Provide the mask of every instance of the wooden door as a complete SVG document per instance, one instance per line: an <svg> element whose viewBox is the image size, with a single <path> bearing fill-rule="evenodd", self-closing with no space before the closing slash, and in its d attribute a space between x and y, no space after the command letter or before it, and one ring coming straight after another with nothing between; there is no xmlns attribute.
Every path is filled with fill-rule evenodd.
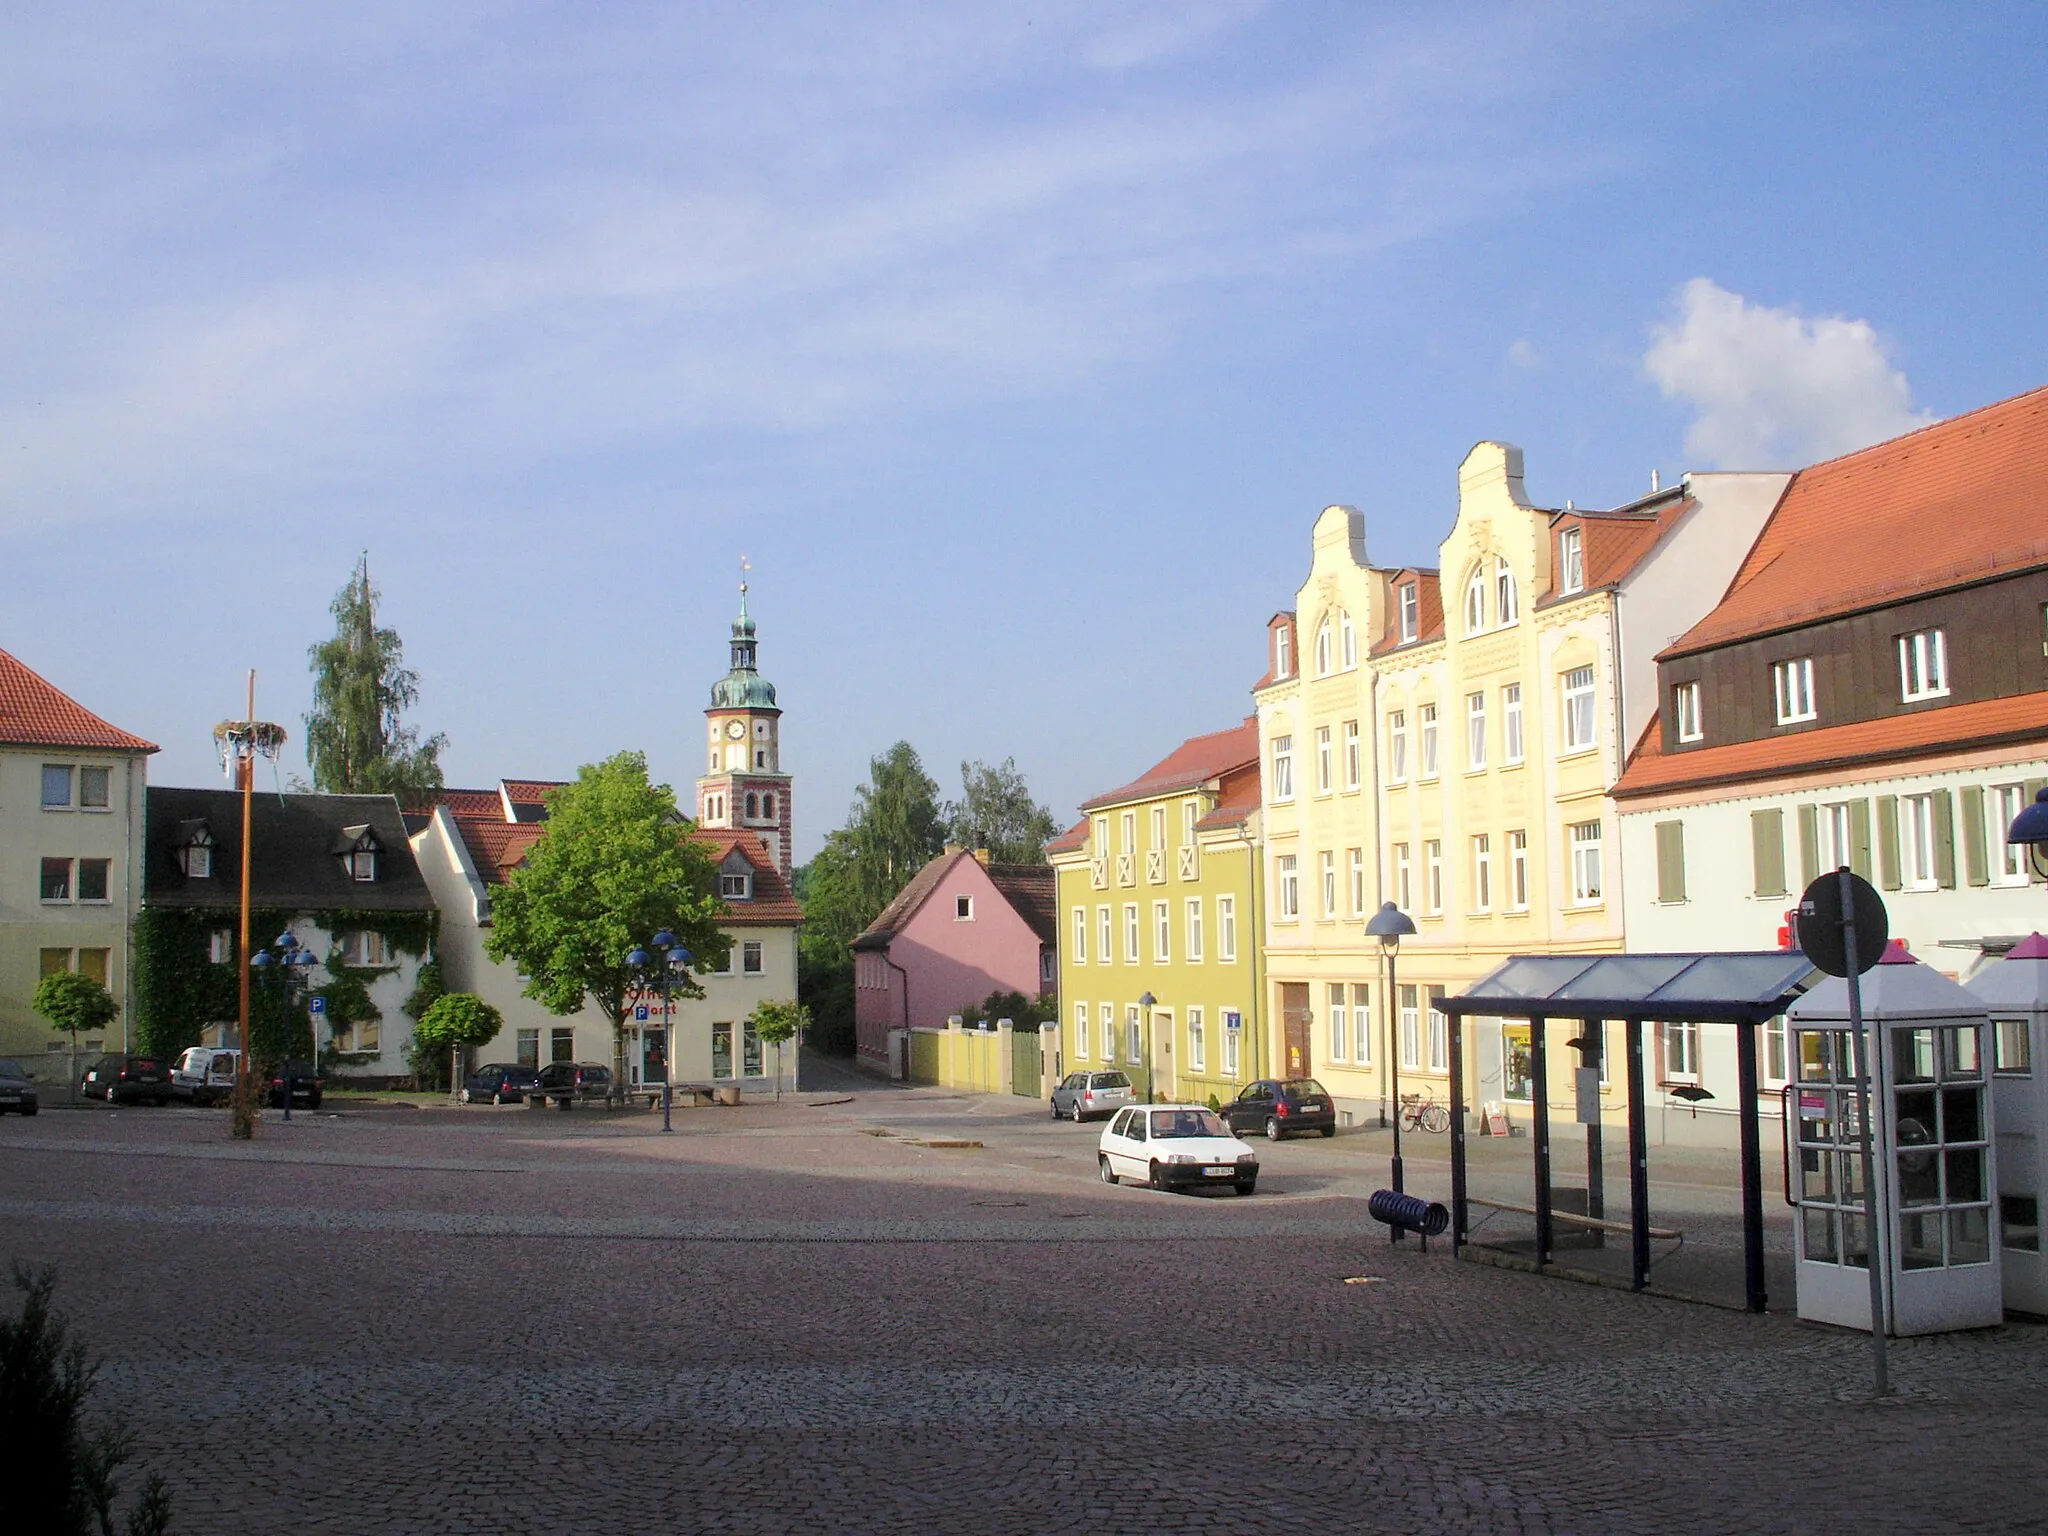
<svg viewBox="0 0 2048 1536"><path fill-rule="evenodd" d="M1280 988L1283 1031L1283 1070L1279 1075L1290 1078L1311 1075L1310 1034L1310 989L1307 983L1282 983Z"/></svg>

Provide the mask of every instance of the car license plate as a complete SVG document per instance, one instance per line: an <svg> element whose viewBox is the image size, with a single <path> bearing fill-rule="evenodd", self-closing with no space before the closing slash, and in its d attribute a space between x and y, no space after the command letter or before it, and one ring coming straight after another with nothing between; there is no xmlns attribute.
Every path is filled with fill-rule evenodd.
<svg viewBox="0 0 2048 1536"><path fill-rule="evenodd" d="M1211 1166L1206 1171L1211 1177L1221 1177L1233 1175L1236 1170L1229 1166Z"/></svg>

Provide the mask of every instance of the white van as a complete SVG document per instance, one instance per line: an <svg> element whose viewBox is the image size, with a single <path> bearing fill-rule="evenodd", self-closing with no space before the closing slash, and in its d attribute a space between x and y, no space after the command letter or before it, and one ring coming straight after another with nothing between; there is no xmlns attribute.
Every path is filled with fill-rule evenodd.
<svg viewBox="0 0 2048 1536"><path fill-rule="evenodd" d="M240 1052L234 1049L194 1047L184 1051L172 1069L170 1079L172 1096L203 1105L224 1101L232 1094L238 1071Z"/></svg>

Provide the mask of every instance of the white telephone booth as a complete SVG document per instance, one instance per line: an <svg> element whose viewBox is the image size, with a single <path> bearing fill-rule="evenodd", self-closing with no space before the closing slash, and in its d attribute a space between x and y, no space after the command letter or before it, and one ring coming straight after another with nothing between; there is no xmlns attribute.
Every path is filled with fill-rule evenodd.
<svg viewBox="0 0 2048 1536"><path fill-rule="evenodd" d="M2004 1288L2008 1309L2048 1316L2048 1261L2042 1253L2039 1208L2048 1149L2042 1134L2048 1127L2048 960L2048 938L2036 932L1974 976L1967 989L1988 1009L1997 1147L1997 1184L2001 1221Z"/></svg>
<svg viewBox="0 0 2048 1536"><path fill-rule="evenodd" d="M1871 1051L1878 1236L1885 1330L1893 1336L1998 1325L2004 1309L1995 1201L1996 1165L1984 1005L1969 992L1895 946L1861 980L1861 1006ZM1787 1012L1798 1076L1787 1088L1788 1192L1794 1203L1797 1310L1799 1317L1858 1329L1870 1327L1871 1305L1857 1091L1846 982L1830 976L1806 994Z"/></svg>

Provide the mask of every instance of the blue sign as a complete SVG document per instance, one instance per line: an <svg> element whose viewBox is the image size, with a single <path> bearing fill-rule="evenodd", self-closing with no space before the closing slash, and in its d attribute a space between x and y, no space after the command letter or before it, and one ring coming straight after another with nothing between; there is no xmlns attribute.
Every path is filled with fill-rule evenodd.
<svg viewBox="0 0 2048 1536"><path fill-rule="evenodd" d="M635 1006L634 1017L636 1022L646 1022L650 1016L650 1011L647 1005L641 1004Z"/></svg>
<svg viewBox="0 0 2048 1536"><path fill-rule="evenodd" d="M324 997L316 995L309 999L309 1009L314 1015L324 1014L327 1010L327 1001Z"/></svg>
<svg viewBox="0 0 2048 1536"><path fill-rule="evenodd" d="M1239 1032L1241 1028L1241 1016L1239 1010L1225 1010L1223 1014L1226 1032Z"/></svg>

